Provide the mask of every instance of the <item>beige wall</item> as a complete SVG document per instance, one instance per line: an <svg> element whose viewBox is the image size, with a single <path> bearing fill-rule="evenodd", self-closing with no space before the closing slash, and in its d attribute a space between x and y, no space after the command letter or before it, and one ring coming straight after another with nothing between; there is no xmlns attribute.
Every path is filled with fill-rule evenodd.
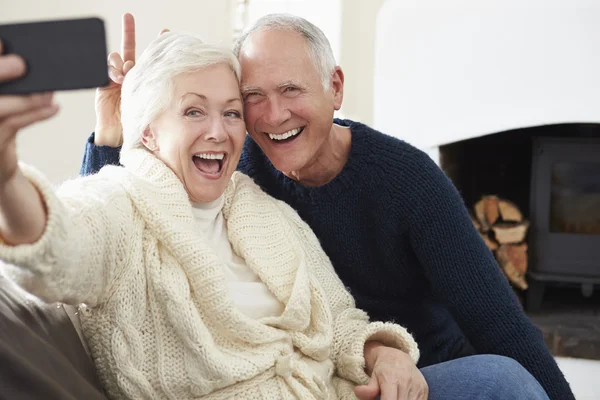
<svg viewBox="0 0 600 400"><path fill-rule="evenodd" d="M136 20L138 55L145 46L164 27L169 27L182 31L198 34L210 41L217 41L227 45L231 44L234 0L171 0L166 3L155 3L145 0L114 0L92 1L70 0L0 0L0 23L76 17L99 16L106 21L108 52L119 50L121 15L125 12L134 13ZM77 175L80 166L85 140L94 127L94 90L56 93L56 101L62 106L59 115L52 120L41 123L22 131L18 139L18 149L22 160L41 169L51 181L57 183ZM346 78L344 103L340 115L367 123L373 123L373 61L376 15L384 0L321 0L331 2L331 7L341 8L341 33L339 37L339 63L343 68ZM339 20L329 30L338 28ZM332 18L337 21L339 15Z"/></svg>
<svg viewBox="0 0 600 400"><path fill-rule="evenodd" d="M136 18L137 30L138 56L145 46L163 27L174 27L178 30L197 34L208 40L230 45L232 28L231 0L170 0L166 2L154 2L146 0L104 0L100 1L64 0L0 0L0 23L74 17L99 16L106 21L108 52L119 50L121 17L124 12L132 12ZM41 169L52 182L58 183L77 174L80 166L85 140L94 127L95 122L94 109L94 90L57 93L56 100L62 107L58 116L51 120L31 127L23 131L18 138L18 149L22 160Z"/></svg>
<svg viewBox="0 0 600 400"><path fill-rule="evenodd" d="M340 113L345 117L357 120L367 124L372 124L373 118L373 86L376 20L377 14L384 0L343 0L342 15L342 25L340 58L338 62L341 66L345 74L345 90L343 106Z"/></svg>

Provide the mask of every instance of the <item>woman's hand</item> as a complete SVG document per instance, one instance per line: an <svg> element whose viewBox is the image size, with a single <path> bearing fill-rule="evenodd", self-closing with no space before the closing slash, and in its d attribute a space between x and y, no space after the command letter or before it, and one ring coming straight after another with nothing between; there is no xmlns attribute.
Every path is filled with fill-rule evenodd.
<svg viewBox="0 0 600 400"><path fill-rule="evenodd" d="M382 400L427 400L428 396L428 386L424 377L409 356L400 350L386 346L377 342L366 342L364 351L367 368L367 372L371 377L367 385L360 385L355 388L355 395L361 400L367 400L376 399L379 395Z"/></svg>
<svg viewBox="0 0 600 400"><path fill-rule="evenodd" d="M46 214L43 204L37 191L19 170L16 146L16 137L19 130L32 124L50 118L58 112L58 106L52 103L52 93L46 94L20 95L6 95L0 96L0 239L9 244L32 243L40 237L44 229L46 221ZM25 74L26 68L24 60L15 55L0 55L0 82L8 81L19 77ZM2 54L2 45L0 41L0 54Z"/></svg>
<svg viewBox="0 0 600 400"><path fill-rule="evenodd" d="M95 106L96 115L95 140L95 145L105 145L113 147L118 147L122 142L122 131L120 107L121 97L121 87L126 74L132 69L135 64L135 22L133 16L128 13L123 15L122 30L121 55L117 52L109 53L108 62L110 84L103 88L96 89Z"/></svg>
<svg viewBox="0 0 600 400"><path fill-rule="evenodd" d="M16 150L16 137L19 130L36 122L50 118L58 111L58 107L52 103L52 93L44 94L22 95L6 95L0 96L0 187L4 185L14 177L18 169L18 162ZM0 60L0 82L12 80L25 74L26 66L22 58L15 55L1 55ZM0 55L2 52L2 45L0 41Z"/></svg>

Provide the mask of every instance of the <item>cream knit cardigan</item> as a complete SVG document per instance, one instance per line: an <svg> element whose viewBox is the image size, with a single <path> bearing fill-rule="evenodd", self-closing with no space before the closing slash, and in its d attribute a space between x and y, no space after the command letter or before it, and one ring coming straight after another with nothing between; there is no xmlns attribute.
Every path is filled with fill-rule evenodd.
<svg viewBox="0 0 600 400"><path fill-rule="evenodd" d="M48 210L48 222L43 236L34 244L15 246L0 245L0 259L4 260L3 271L27 290L49 302L86 303L81 314L83 331L103 385L112 399L353 399L353 386L369 380L364 371L363 345L367 339L376 339L403 350L416 362L419 354L416 343L404 328L390 323L369 322L366 314L356 308L352 297L345 289L312 231L288 205L267 195L247 176L236 172L226 190L223 210L232 246L285 306L282 316L253 320L237 310L228 296L221 261L195 227L191 204L182 183L167 166L145 150L134 150L123 156L124 167L105 167L99 174L66 182L55 192L39 172L22 164L23 172L39 190Z"/></svg>

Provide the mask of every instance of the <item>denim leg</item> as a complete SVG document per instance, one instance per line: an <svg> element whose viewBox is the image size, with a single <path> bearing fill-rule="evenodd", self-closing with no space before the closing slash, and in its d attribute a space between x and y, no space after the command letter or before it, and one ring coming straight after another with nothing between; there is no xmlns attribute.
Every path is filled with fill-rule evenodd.
<svg viewBox="0 0 600 400"><path fill-rule="evenodd" d="M429 400L533 400L549 400L544 390L534 377L516 361L506 357L495 355L474 355L422 368L421 371L429 385Z"/></svg>

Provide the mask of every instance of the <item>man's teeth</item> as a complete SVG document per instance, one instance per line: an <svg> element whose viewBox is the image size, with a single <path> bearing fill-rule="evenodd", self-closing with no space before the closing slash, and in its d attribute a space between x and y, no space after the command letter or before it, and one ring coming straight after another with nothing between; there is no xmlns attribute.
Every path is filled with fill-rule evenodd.
<svg viewBox="0 0 600 400"><path fill-rule="evenodd" d="M222 160L224 157L224 153L202 153L200 154L195 154L194 157L196 157L204 159L211 159Z"/></svg>
<svg viewBox="0 0 600 400"><path fill-rule="evenodd" d="M269 137L273 140L284 140L296 135L301 132L302 128L296 128L282 134L269 134Z"/></svg>

